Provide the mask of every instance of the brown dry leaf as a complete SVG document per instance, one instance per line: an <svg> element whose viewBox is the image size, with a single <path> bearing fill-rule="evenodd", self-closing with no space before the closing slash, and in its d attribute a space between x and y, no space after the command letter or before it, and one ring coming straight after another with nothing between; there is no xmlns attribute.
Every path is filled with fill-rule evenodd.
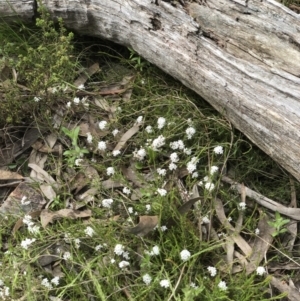
<svg viewBox="0 0 300 301"><path fill-rule="evenodd" d="M74 85L74 86L79 87L81 85L85 84L85 83L88 79L90 77L96 73L100 71L100 68L98 63L95 63L88 68L75 80Z"/></svg>
<svg viewBox="0 0 300 301"><path fill-rule="evenodd" d="M124 187L124 185L122 183L109 179L101 182L103 188L106 189L111 189Z"/></svg>
<svg viewBox="0 0 300 301"><path fill-rule="evenodd" d="M139 131L139 125L136 125L131 128L124 134L123 135L118 143L114 149L114 151L119 150L124 146L129 139Z"/></svg>
<svg viewBox="0 0 300 301"><path fill-rule="evenodd" d="M140 188L143 187L143 184L139 176L137 176L136 169L132 163L131 164L127 169L125 166L120 167L125 178L133 183L135 186Z"/></svg>
<svg viewBox="0 0 300 301"><path fill-rule="evenodd" d="M57 187L57 183L56 182L47 172L37 165L33 163L28 164L28 166L36 172L40 174L41 179L42 179L49 184L51 184L55 187Z"/></svg>
<svg viewBox="0 0 300 301"><path fill-rule="evenodd" d="M22 178L24 177L19 174L18 173L4 170L0 170L0 181L5 180L19 180L24 179Z"/></svg>
<svg viewBox="0 0 300 301"><path fill-rule="evenodd" d="M45 228L48 224L53 222L54 220L64 218L72 218L70 219L83 218L89 217L92 215L92 211L88 209L83 211L80 211L72 209L63 209L54 212L46 209L45 209L41 211L41 216L40 214L41 220L41 226Z"/></svg>
<svg viewBox="0 0 300 301"><path fill-rule="evenodd" d="M228 220L225 214L223 204L221 200L217 198L215 200L215 209L219 220L226 229L232 233L232 238L234 241L243 252L246 256L250 256L252 253L252 249L249 244L245 241L245 239L241 237L242 236L237 233L235 233L235 230Z"/></svg>
<svg viewBox="0 0 300 301"><path fill-rule="evenodd" d="M131 233L140 236L144 236L150 232L157 226L158 222L158 216L140 216L139 219L139 223L134 227L128 230Z"/></svg>
<svg viewBox="0 0 300 301"><path fill-rule="evenodd" d="M22 181L15 189L7 198L4 202L0 207L0 213L7 214L7 213L12 214L28 213L34 211L41 210L46 203L43 197L40 193L36 191L26 183Z"/></svg>

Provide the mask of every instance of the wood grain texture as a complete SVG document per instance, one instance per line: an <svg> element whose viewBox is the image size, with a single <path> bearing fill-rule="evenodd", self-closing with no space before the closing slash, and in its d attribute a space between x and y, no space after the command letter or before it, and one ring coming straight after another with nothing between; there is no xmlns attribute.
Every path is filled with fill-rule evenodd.
<svg viewBox="0 0 300 301"><path fill-rule="evenodd" d="M62 17L68 27L80 33L104 38L132 48L145 58L195 91L225 116L254 143L300 180L300 84L300 19L298 15L275 1L270 0L236 1L222 0L208 0L205 6L194 4L174 7L170 3L159 0L126 0L54 1L46 0L45 5L55 17ZM12 2L21 17L28 19L28 9L31 5L31 1L20 1L26 4L23 9L16 0ZM7 0L0 0L0 13L10 15L3 7Z"/></svg>

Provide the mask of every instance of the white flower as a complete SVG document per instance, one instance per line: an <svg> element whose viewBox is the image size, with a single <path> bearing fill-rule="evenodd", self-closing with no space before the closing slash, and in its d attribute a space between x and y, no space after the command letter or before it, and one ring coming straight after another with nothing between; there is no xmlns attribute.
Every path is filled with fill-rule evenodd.
<svg viewBox="0 0 300 301"><path fill-rule="evenodd" d="M217 269L214 267L209 266L207 269L210 274L211 278L212 277L216 276L217 272Z"/></svg>
<svg viewBox="0 0 300 301"><path fill-rule="evenodd" d="M35 96L34 99L35 102L38 102L42 99L40 98Z"/></svg>
<svg viewBox="0 0 300 301"><path fill-rule="evenodd" d="M190 258L191 254L188 250L184 249L186 250L182 250L180 253L181 260L186 261Z"/></svg>
<svg viewBox="0 0 300 301"><path fill-rule="evenodd" d="M223 154L223 147L221 146L216 146L213 150L214 153L217 154L221 154L219 155Z"/></svg>
<svg viewBox="0 0 300 301"><path fill-rule="evenodd" d="M49 289L52 289L52 285L51 284L47 278L45 278L41 281L41 285Z"/></svg>
<svg viewBox="0 0 300 301"><path fill-rule="evenodd" d="M232 221L232 217L228 217L227 221L228 220L230 223Z"/></svg>
<svg viewBox="0 0 300 301"><path fill-rule="evenodd" d="M184 153L187 155L191 155L192 152L191 149L187 148L184 148Z"/></svg>
<svg viewBox="0 0 300 301"><path fill-rule="evenodd" d="M102 141L101 141L99 142L98 143L98 149L100 150L104 150L108 147L106 147L106 142Z"/></svg>
<svg viewBox="0 0 300 301"><path fill-rule="evenodd" d="M143 282L147 285L149 285L151 283L152 279L152 278L149 274L145 274L144 276L143 274L142 280L143 278Z"/></svg>
<svg viewBox="0 0 300 301"><path fill-rule="evenodd" d="M164 189L158 188L157 191L160 195L161 196L165 196L167 193L168 192Z"/></svg>
<svg viewBox="0 0 300 301"><path fill-rule="evenodd" d="M220 290L225 291L227 290L227 286L225 281L220 281L218 285L218 286Z"/></svg>
<svg viewBox="0 0 300 301"><path fill-rule="evenodd" d="M170 147L174 150L181 149L179 150L183 150L185 148L184 144L182 140L177 140L179 141L175 141L170 143Z"/></svg>
<svg viewBox="0 0 300 301"><path fill-rule="evenodd" d="M190 174L191 174L196 170L196 166L199 160L197 157L193 157L187 164L187 169L189 173Z"/></svg>
<svg viewBox="0 0 300 301"><path fill-rule="evenodd" d="M166 225L162 225L164 226L161 226L161 231L163 232L167 230L168 229Z"/></svg>
<svg viewBox="0 0 300 301"><path fill-rule="evenodd" d="M52 282L55 286L59 285L59 277L57 276L55 277L51 280L51 284Z"/></svg>
<svg viewBox="0 0 300 301"><path fill-rule="evenodd" d="M131 191L129 188L125 187L123 189L123 193L128 195L132 192Z"/></svg>
<svg viewBox="0 0 300 301"><path fill-rule="evenodd" d="M158 127L158 129L161 129L165 126L166 120L164 117L159 117L157 121Z"/></svg>
<svg viewBox="0 0 300 301"><path fill-rule="evenodd" d="M210 170L210 174L212 175L217 172L219 168L216 166L211 166Z"/></svg>
<svg viewBox="0 0 300 301"><path fill-rule="evenodd" d="M208 176L205 176L203 179L204 182L208 182L209 179Z"/></svg>
<svg viewBox="0 0 300 301"><path fill-rule="evenodd" d="M82 90L86 89L85 88L84 84L80 84L77 88L77 89Z"/></svg>
<svg viewBox="0 0 300 301"><path fill-rule="evenodd" d="M242 210L242 211L246 209L246 203L244 202L240 202L239 205L240 210Z"/></svg>
<svg viewBox="0 0 300 301"><path fill-rule="evenodd" d="M27 199L26 195L25 197L24 195L21 200L21 204L24 205L28 205L32 202L30 200L26 201Z"/></svg>
<svg viewBox="0 0 300 301"><path fill-rule="evenodd" d="M197 165L191 162L188 162L187 165L187 169L189 174L191 174L195 171L197 167L195 166Z"/></svg>
<svg viewBox="0 0 300 301"><path fill-rule="evenodd" d="M114 129L112 132L113 136L116 136L119 132L119 130L118 129Z"/></svg>
<svg viewBox="0 0 300 301"><path fill-rule="evenodd" d="M76 166L80 166L83 161L83 159L79 159L81 158L75 160L75 164Z"/></svg>
<svg viewBox="0 0 300 301"><path fill-rule="evenodd" d="M107 126L107 121L104 120L99 122L99 126L100 130L104 130Z"/></svg>
<svg viewBox="0 0 300 301"><path fill-rule="evenodd" d="M100 244L96 246L95 249L96 251L100 251L103 247L104 246Z"/></svg>
<svg viewBox="0 0 300 301"><path fill-rule="evenodd" d="M150 125L145 128L145 129L147 133L152 133L153 131L152 125L151 127Z"/></svg>
<svg viewBox="0 0 300 301"><path fill-rule="evenodd" d="M37 234L41 231L39 230L40 228L40 227L36 225L32 225L34 226L28 226L28 231L33 234Z"/></svg>
<svg viewBox="0 0 300 301"><path fill-rule="evenodd" d="M191 288L197 289L199 287L193 282L191 282L190 285Z"/></svg>
<svg viewBox="0 0 300 301"><path fill-rule="evenodd" d="M71 102L69 102L71 101L67 102L66 107L69 108L71 107Z"/></svg>
<svg viewBox="0 0 300 301"><path fill-rule="evenodd" d="M172 162L172 163L169 164L169 170L172 170L170 171L175 170L177 169L177 165L176 164Z"/></svg>
<svg viewBox="0 0 300 301"><path fill-rule="evenodd" d="M129 253L128 251L124 251L122 255L124 259L125 258L127 260L131 259L130 258Z"/></svg>
<svg viewBox="0 0 300 301"><path fill-rule="evenodd" d="M127 261L121 261L119 264L119 268L123 269L130 265L131 264Z"/></svg>
<svg viewBox="0 0 300 301"><path fill-rule="evenodd" d="M75 248L79 249L80 247L80 242L81 244L80 238L79 240L78 238L74 240Z"/></svg>
<svg viewBox="0 0 300 301"><path fill-rule="evenodd" d="M142 124L143 120L143 116L139 116L136 121L137 126L138 125Z"/></svg>
<svg viewBox="0 0 300 301"><path fill-rule="evenodd" d="M25 215L22 221L24 221L22 222L28 226L33 226L34 224L34 222L32 222L32 216L30 215Z"/></svg>
<svg viewBox="0 0 300 301"><path fill-rule="evenodd" d="M215 188L215 185L214 184L210 182L206 182L204 187L205 187L206 190L211 191Z"/></svg>
<svg viewBox="0 0 300 301"><path fill-rule="evenodd" d="M70 253L71 252L64 252L63 257L64 261L65 259L66 261L71 259L72 257Z"/></svg>
<svg viewBox="0 0 300 301"><path fill-rule="evenodd" d="M110 261L111 264L114 264L116 260L112 258Z"/></svg>
<svg viewBox="0 0 300 301"><path fill-rule="evenodd" d="M114 157L118 156L121 152L120 150L113 150L112 154L113 154Z"/></svg>
<svg viewBox="0 0 300 301"><path fill-rule="evenodd" d="M130 214L134 213L133 212L133 207L128 207L127 209Z"/></svg>
<svg viewBox="0 0 300 301"><path fill-rule="evenodd" d="M133 154L134 158L136 158L140 161L144 160L144 159L146 155L147 154L145 149L143 148L139 149L138 151L134 151Z"/></svg>
<svg viewBox="0 0 300 301"><path fill-rule="evenodd" d="M112 167L108 167L106 171L108 176L110 176L114 174L115 172L114 168Z"/></svg>
<svg viewBox="0 0 300 301"><path fill-rule="evenodd" d="M255 230L255 234L258 235L260 234L260 231L257 227Z"/></svg>
<svg viewBox="0 0 300 301"><path fill-rule="evenodd" d="M156 170L159 175L161 176L165 176L166 174L166 169L158 168L156 169L158 170Z"/></svg>
<svg viewBox="0 0 300 301"><path fill-rule="evenodd" d="M118 255L122 255L124 251L124 246L121 244L117 244L114 249L114 253Z"/></svg>
<svg viewBox="0 0 300 301"><path fill-rule="evenodd" d="M149 253L149 251L145 251L145 253L151 256L159 255L160 253L159 247L156 245L156 247L155 245Z"/></svg>
<svg viewBox="0 0 300 301"><path fill-rule="evenodd" d="M205 224L209 224L210 223L210 219L206 216L205 215L202 219L202 222Z"/></svg>
<svg viewBox="0 0 300 301"><path fill-rule="evenodd" d="M113 204L113 199L103 199L102 202L102 206L106 208L111 208L112 202Z"/></svg>
<svg viewBox="0 0 300 301"><path fill-rule="evenodd" d="M257 275L261 276L265 274L266 273L266 269L262 266L258 266L256 270Z"/></svg>
<svg viewBox="0 0 300 301"><path fill-rule="evenodd" d="M174 163L178 162L179 160L179 158L176 152L175 152L171 154L170 157L171 161Z"/></svg>
<svg viewBox="0 0 300 301"><path fill-rule="evenodd" d="M87 137L87 141L89 144L92 143L93 137L90 132L88 132L86 133Z"/></svg>
<svg viewBox="0 0 300 301"><path fill-rule="evenodd" d="M160 281L160 286L166 288L167 288L171 285L170 284L168 279L164 279Z"/></svg>
<svg viewBox="0 0 300 301"><path fill-rule="evenodd" d="M80 103L80 98L76 97L73 99L74 104L77 105Z"/></svg>
<svg viewBox="0 0 300 301"><path fill-rule="evenodd" d="M199 174L198 176L198 172L193 172L192 174L192 178L198 178Z"/></svg>
<svg viewBox="0 0 300 301"><path fill-rule="evenodd" d="M93 229L93 227L92 229L89 225L84 231L86 235L92 237L94 235L95 231Z"/></svg>
<svg viewBox="0 0 300 301"><path fill-rule="evenodd" d="M161 148L165 143L165 137L161 135L160 136L153 140L152 145L153 150L158 151L160 147Z"/></svg>
<svg viewBox="0 0 300 301"><path fill-rule="evenodd" d="M192 137L196 132L195 128L191 127L190 127L186 129L187 138L189 139L193 138Z"/></svg>
<svg viewBox="0 0 300 301"><path fill-rule="evenodd" d="M145 205L146 209L147 212L151 210L151 205L149 204L147 204Z"/></svg>
<svg viewBox="0 0 300 301"><path fill-rule="evenodd" d="M37 240L35 238L31 239L27 238L21 242L21 247L27 250L30 245Z"/></svg>

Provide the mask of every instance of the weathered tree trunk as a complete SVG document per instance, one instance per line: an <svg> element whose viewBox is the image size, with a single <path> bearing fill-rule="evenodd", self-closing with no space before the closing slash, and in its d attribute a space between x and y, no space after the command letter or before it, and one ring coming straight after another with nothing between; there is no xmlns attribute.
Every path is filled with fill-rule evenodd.
<svg viewBox="0 0 300 301"><path fill-rule="evenodd" d="M187 4L185 8L176 2L157 0L115 0L67 1L45 0L44 4L54 16L63 18L67 27L81 33L104 38L131 47L142 56L168 73L196 92L222 113L226 115L231 122L257 145L300 180L300 85L300 19L298 15L273 0L222 0L208 0L203 5L195 4ZM10 7L5 0L0 0L0 14L12 20L15 14L12 9L23 19L30 20L34 14L34 0L29 1L10 0Z"/></svg>

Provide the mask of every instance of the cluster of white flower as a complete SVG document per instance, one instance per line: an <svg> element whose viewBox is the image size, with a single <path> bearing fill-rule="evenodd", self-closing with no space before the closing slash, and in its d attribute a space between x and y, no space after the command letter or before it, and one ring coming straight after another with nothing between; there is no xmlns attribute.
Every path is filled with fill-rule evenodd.
<svg viewBox="0 0 300 301"><path fill-rule="evenodd" d="M211 278L212 277L216 276L217 272L217 269L215 267L209 266L207 269L210 274Z"/></svg>
<svg viewBox="0 0 300 301"><path fill-rule="evenodd" d="M25 206L30 204L31 202L29 199L28 201L26 196L23 196L21 200L21 205L24 205Z"/></svg>
<svg viewBox="0 0 300 301"><path fill-rule="evenodd" d="M118 129L114 129L112 132L112 135L115 136L119 133L119 130Z"/></svg>
<svg viewBox="0 0 300 301"><path fill-rule="evenodd" d="M196 157L193 157L187 164L187 169L189 173L190 174L191 174L196 170L197 166L196 166L199 161L200 160Z"/></svg>
<svg viewBox="0 0 300 301"><path fill-rule="evenodd" d="M161 135L160 136L153 140L151 146L153 150L158 151L165 143L165 137Z"/></svg>
<svg viewBox="0 0 300 301"><path fill-rule="evenodd" d="M152 279L152 278L149 274L145 274L144 276L143 274L142 280L143 278L143 282L147 285L149 285L151 283Z"/></svg>
<svg viewBox="0 0 300 301"><path fill-rule="evenodd" d="M86 133L87 137L87 143L91 144L93 140L93 137L91 133L89 132Z"/></svg>
<svg viewBox="0 0 300 301"><path fill-rule="evenodd" d="M27 250L30 245L37 240L35 238L31 239L27 238L21 242L21 247Z"/></svg>
<svg viewBox="0 0 300 301"><path fill-rule="evenodd" d="M40 232L40 227L36 225L35 224L32 220L32 217L29 215L25 215L22 221L23 221L24 224L27 225L28 229L29 232L33 234L36 234Z"/></svg>
<svg viewBox="0 0 300 301"><path fill-rule="evenodd" d="M155 245L149 253L149 251L145 251L146 254L152 256L159 255L160 253L159 247L156 245L156 247Z"/></svg>
<svg viewBox="0 0 300 301"><path fill-rule="evenodd" d="M239 209L243 211L246 209L246 203L244 202L240 202L239 205Z"/></svg>
<svg viewBox="0 0 300 301"><path fill-rule="evenodd" d="M225 281L220 281L218 285L218 286L220 290L225 291L227 290L227 286Z"/></svg>
<svg viewBox="0 0 300 301"><path fill-rule="evenodd" d="M166 196L167 192L166 190L162 188L159 188L158 187L157 192L160 196Z"/></svg>
<svg viewBox="0 0 300 301"><path fill-rule="evenodd" d="M106 172L108 176L114 175L115 171L113 167L108 167L106 171Z"/></svg>
<svg viewBox="0 0 300 301"><path fill-rule="evenodd" d="M161 176L165 176L166 174L166 169L158 168L156 169L158 170L156 170L159 175Z"/></svg>
<svg viewBox="0 0 300 301"><path fill-rule="evenodd" d="M165 126L166 120L164 117L159 117L157 121L158 129L161 129Z"/></svg>
<svg viewBox="0 0 300 301"><path fill-rule="evenodd" d="M92 237L93 236L95 232L93 228L89 226L88 225L84 231L87 236Z"/></svg>
<svg viewBox="0 0 300 301"><path fill-rule="evenodd" d="M196 132L195 128L191 127L190 127L186 129L187 138L189 139L193 138L192 137Z"/></svg>
<svg viewBox="0 0 300 301"><path fill-rule="evenodd" d="M182 261L186 261L190 258L191 254L188 250L184 249L186 250L182 250L180 253L180 256Z"/></svg>
<svg viewBox="0 0 300 301"><path fill-rule="evenodd" d="M164 279L160 281L160 286L164 288L168 288L170 285L170 283L168 279Z"/></svg>
<svg viewBox="0 0 300 301"><path fill-rule="evenodd" d="M100 121L99 124L99 129L101 130L105 130L105 129L107 126L107 121L103 120L104 121Z"/></svg>
<svg viewBox="0 0 300 301"><path fill-rule="evenodd" d="M257 267L256 271L257 275L261 276L265 274L266 273L266 269L262 266L258 266L260 267Z"/></svg>
<svg viewBox="0 0 300 301"><path fill-rule="evenodd" d="M59 284L59 277L57 276L55 277L49 282L50 281L46 278L45 278L41 281L41 285L47 288L48 289L52 289L54 284L54 286L60 285Z"/></svg>
<svg viewBox="0 0 300 301"><path fill-rule="evenodd" d="M170 142L170 148L174 150L180 149L178 150L184 150L185 148L184 144L182 140L180 140L176 141Z"/></svg>
<svg viewBox="0 0 300 301"><path fill-rule="evenodd" d="M112 202L113 204L113 199L103 199L102 202L102 206L106 208L111 208Z"/></svg>
<svg viewBox="0 0 300 301"><path fill-rule="evenodd" d="M106 147L106 142L104 141L99 141L98 144L98 148L101 152L102 151L106 150L107 146Z"/></svg>
<svg viewBox="0 0 300 301"><path fill-rule="evenodd" d="M127 195L128 195L132 192L131 191L129 188L125 187L123 189L123 193Z"/></svg>
<svg viewBox="0 0 300 301"><path fill-rule="evenodd" d="M133 153L133 157L137 159L139 161L143 161L146 156L146 154L147 154L145 149L143 148L138 149L140 150L135 150Z"/></svg>

